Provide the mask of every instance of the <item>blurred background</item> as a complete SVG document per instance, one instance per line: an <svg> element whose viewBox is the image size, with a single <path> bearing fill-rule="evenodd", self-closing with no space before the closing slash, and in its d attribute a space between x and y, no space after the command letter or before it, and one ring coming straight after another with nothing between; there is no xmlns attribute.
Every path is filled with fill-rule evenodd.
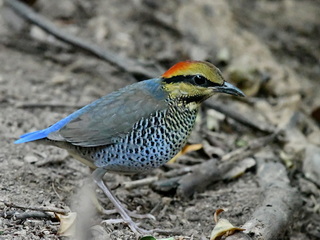
<svg viewBox="0 0 320 240"><path fill-rule="evenodd" d="M257 156L252 154L253 163L227 180L222 176L210 185L194 191L186 197L176 192L145 186L130 190L118 187L121 183L146 177L158 176L178 167L195 166L211 159L220 159L230 151L250 145L253 140L283 129L282 138L259 148L260 158L279 163L284 167L291 186L296 190L301 201L297 220L288 223L287 230L277 239L320 239L319 217L320 187L320 83L320 2L313 0L300 1L296 0L216 0L167 0L163 1L141 0L126 1L122 0L62 0L48 1L44 0L24 1L32 12L42 17L31 23L6 0L0 0L0 133L1 137L0 154L0 208L3 213L10 210L3 201L29 206L52 206L70 209L82 201L73 197L91 175L87 168L71 158L65 151L52 147L32 144L14 145L13 141L21 134L47 127L81 107L100 97L129 84L149 78L159 76L174 63L185 60L206 60L219 67L225 78L243 90L248 97L243 99L220 96L212 98L203 106L196 128L189 141L191 145L200 144L197 150L182 154L172 165L144 175L131 177L108 174L105 178L112 188L117 188L116 195L132 209L139 209L143 212L152 211L158 221L146 223L149 227L180 228L186 236L193 236L197 239L208 239L214 224L211 216L218 207L228 209L225 214L232 223L240 226L246 222L263 199L263 190L258 182ZM7 239L58 239L59 221L53 218L18 220L11 218L0 218L0 238ZM103 216L97 216L90 224L106 239L124 239L132 234L124 226L104 226L99 224ZM96 52L67 40L70 35L72 39L84 41L85 46L93 46ZM54 26L59 35L51 29L43 30L47 23ZM240 117L245 117L250 123L239 122ZM97 56L99 52L107 53L107 58Z"/></svg>

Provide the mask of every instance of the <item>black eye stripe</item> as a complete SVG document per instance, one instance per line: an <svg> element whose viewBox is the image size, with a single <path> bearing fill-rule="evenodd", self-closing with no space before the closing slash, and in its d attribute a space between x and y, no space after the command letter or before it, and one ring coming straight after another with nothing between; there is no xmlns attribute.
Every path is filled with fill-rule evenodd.
<svg viewBox="0 0 320 240"><path fill-rule="evenodd" d="M176 76L169 78L163 78L163 82L167 83L168 84L173 83L177 83L182 82L189 83L196 86L209 87L214 87L221 86L220 84L212 82L201 75L190 75L184 76L178 75L180 76Z"/></svg>
<svg viewBox="0 0 320 240"><path fill-rule="evenodd" d="M204 77L200 75L195 75L193 78L194 83L198 85L206 85L208 80Z"/></svg>

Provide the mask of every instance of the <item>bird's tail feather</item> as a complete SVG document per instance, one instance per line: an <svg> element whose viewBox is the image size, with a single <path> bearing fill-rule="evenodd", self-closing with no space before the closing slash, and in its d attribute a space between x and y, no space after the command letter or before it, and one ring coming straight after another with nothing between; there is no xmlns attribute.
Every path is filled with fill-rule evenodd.
<svg viewBox="0 0 320 240"><path fill-rule="evenodd" d="M46 128L38 131L27 133L23 135L20 136L20 139L17 140L13 143L18 144L33 141L41 139L46 138L49 133Z"/></svg>
<svg viewBox="0 0 320 240"><path fill-rule="evenodd" d="M64 127L67 124L71 121L76 118L80 115L86 111L86 109L90 109L90 106L92 105L88 105L82 108L70 115L56 123L49 127L45 129L40 130L33 132L27 133L20 136L20 139L16 140L15 143L16 144L28 142L37 140L42 139L48 137L49 134L57 131Z"/></svg>

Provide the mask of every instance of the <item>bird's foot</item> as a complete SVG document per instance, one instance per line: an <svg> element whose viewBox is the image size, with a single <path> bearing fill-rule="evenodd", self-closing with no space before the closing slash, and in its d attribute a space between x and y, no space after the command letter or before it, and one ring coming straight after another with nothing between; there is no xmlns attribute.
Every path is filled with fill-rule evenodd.
<svg viewBox="0 0 320 240"><path fill-rule="evenodd" d="M130 219L106 219L108 220L104 220L100 223L109 224L116 224L123 223L127 224L132 231L138 235L145 234L151 234L154 232L151 230L147 230L139 227L139 223L136 223Z"/></svg>
<svg viewBox="0 0 320 240"><path fill-rule="evenodd" d="M139 219L147 219L156 220L156 218L151 214L139 214L135 212L131 211L127 210L129 209L123 208L127 214L131 217ZM103 214L109 215L118 213L119 212L115 209L109 210L103 209L101 210Z"/></svg>

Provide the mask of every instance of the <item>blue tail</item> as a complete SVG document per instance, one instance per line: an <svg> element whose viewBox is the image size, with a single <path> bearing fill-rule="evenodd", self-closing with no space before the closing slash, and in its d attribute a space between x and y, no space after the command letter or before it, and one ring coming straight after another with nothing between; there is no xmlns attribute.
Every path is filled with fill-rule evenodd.
<svg viewBox="0 0 320 240"><path fill-rule="evenodd" d="M36 132L27 133L19 137L21 138L17 140L13 143L17 144L33 141L45 138L46 136L47 138L48 133L45 131L48 129L42 129L44 130L34 131Z"/></svg>
<svg viewBox="0 0 320 240"><path fill-rule="evenodd" d="M80 114L76 112L74 112L78 114L72 114L56 123L49 127L45 129L36 131L34 132L27 133L23 135L20 136L20 139L17 140L13 143L18 144L33 141L46 138L50 133L57 131L67 124L68 123L73 119L79 115Z"/></svg>
<svg viewBox="0 0 320 240"><path fill-rule="evenodd" d="M74 112L78 114L72 114L56 123L49 127L45 129L36 131L34 132L27 133L23 135L20 136L20 139L17 140L13 143L18 144L33 141L43 139L47 137L50 133L57 131L67 124L68 123L73 119L79 115L80 114L76 112Z"/></svg>
<svg viewBox="0 0 320 240"><path fill-rule="evenodd" d="M18 144L43 139L45 138L51 133L59 130L71 121L79 116L84 113L91 108L95 106L95 103L99 103L102 99L100 99L80 109L63 119L49 127L45 129L36 131L34 132L27 133L19 137L21 138L17 140L13 143Z"/></svg>

